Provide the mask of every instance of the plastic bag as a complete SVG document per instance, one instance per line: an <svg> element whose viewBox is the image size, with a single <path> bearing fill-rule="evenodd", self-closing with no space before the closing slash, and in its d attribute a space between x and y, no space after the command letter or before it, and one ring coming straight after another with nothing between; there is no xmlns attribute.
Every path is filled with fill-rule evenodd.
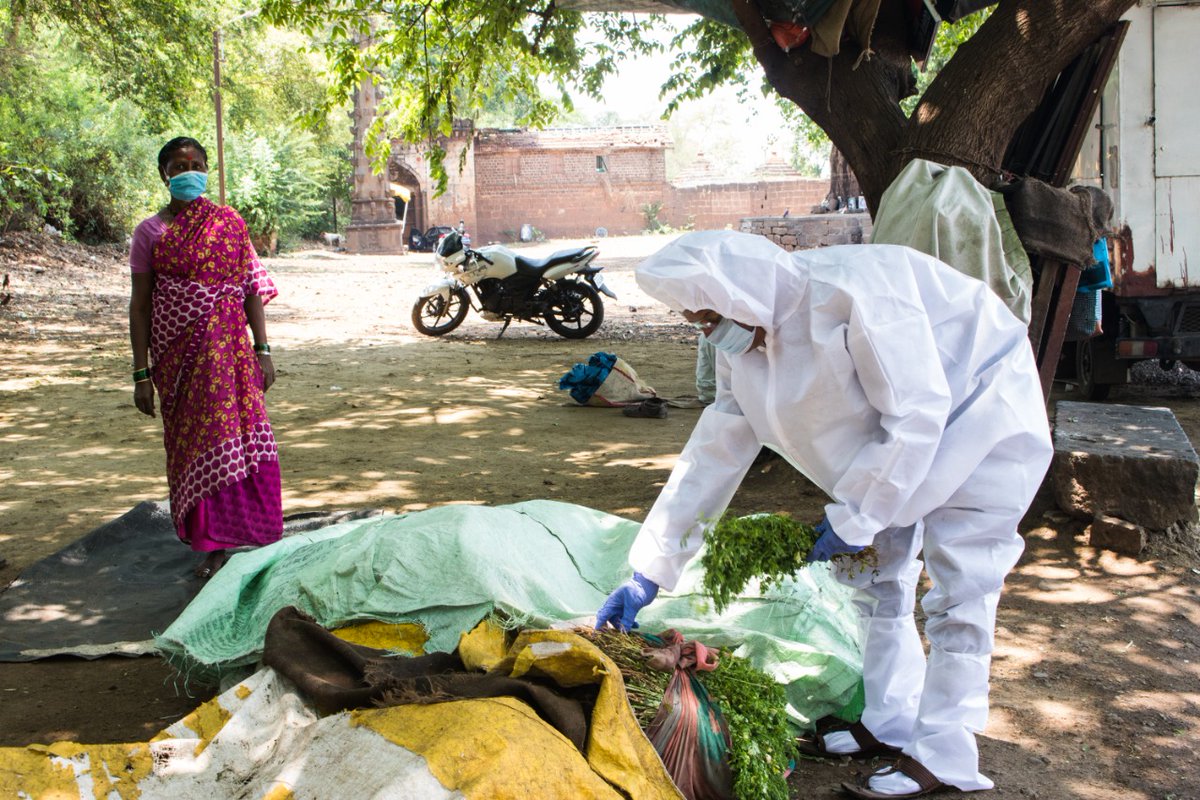
<svg viewBox="0 0 1200 800"><path fill-rule="evenodd" d="M591 356L587 364L578 363L559 379L559 388L570 392L571 397L581 405L608 407L631 405L656 395L655 390L639 378L635 370L626 362L612 353L598 352Z"/></svg>
<svg viewBox="0 0 1200 800"><path fill-rule="evenodd" d="M654 669L674 670L658 712L646 732L677 787L688 800L733 800L733 780L728 758L730 740L727 723L719 708L712 702L705 687L695 676L696 670L711 671L717 667L716 653L696 641L686 641L676 630L667 630L657 637L646 636L649 645L644 651Z"/></svg>

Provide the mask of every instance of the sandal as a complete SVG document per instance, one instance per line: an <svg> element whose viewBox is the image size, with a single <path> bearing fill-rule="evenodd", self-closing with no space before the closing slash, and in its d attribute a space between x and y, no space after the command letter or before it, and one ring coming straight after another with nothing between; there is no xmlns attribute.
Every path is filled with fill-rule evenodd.
<svg viewBox="0 0 1200 800"><path fill-rule="evenodd" d="M797 748L800 754L811 757L839 760L843 758L860 759L864 760L879 757L897 757L901 755L901 749L881 742L860 722L831 726L824 730L819 729L811 738L806 737L797 739ZM861 748L857 751L845 753L833 753L826 750L824 743L824 734L845 730L850 733Z"/></svg>
<svg viewBox="0 0 1200 800"><path fill-rule="evenodd" d="M228 552L224 550L211 551L203 562L196 567L193 572L194 576L199 579L205 581L210 578L225 565L229 558Z"/></svg>
<svg viewBox="0 0 1200 800"><path fill-rule="evenodd" d="M842 790L853 797L869 800L896 800L902 798L917 798L949 788L918 762L907 755L903 755L891 766L860 779L859 784L842 783ZM919 787L917 791L900 794L888 794L869 789L869 779L876 775L886 775L898 772L913 780Z"/></svg>
<svg viewBox="0 0 1200 800"><path fill-rule="evenodd" d="M622 413L626 416L632 417L655 418L667 418L667 402L661 398L655 397L650 397L640 402L626 406L622 409Z"/></svg>

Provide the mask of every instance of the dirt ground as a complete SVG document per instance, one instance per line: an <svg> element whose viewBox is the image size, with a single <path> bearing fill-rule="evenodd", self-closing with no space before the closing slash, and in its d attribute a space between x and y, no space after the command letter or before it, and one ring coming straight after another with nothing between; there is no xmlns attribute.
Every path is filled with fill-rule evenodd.
<svg viewBox="0 0 1200 800"><path fill-rule="evenodd" d="M673 408L666 420L630 419L613 410L570 407L557 377L599 349L618 353L664 396L693 393L693 334L678 317L637 291L632 271L639 259L667 242L662 236L602 240L600 261L619 300L610 302L599 334L577 343L527 324L516 324L498 341L499 326L472 315L459 331L437 340L415 334L408 317L418 290L436 277L429 254L364 258L318 250L269 261L282 294L267 310L279 379L267 401L282 455L285 513L370 507L402 512L448 503L501 503L551 497L638 519L646 513L700 412ZM1026 518L1027 552L1009 581L999 614L990 723L980 740L984 768L999 788L976 795L1097 800L1183 800L1200 798L1200 563L1184 548L1159 540L1151 559L1137 560L1087 548L1082 523L1068 518L1043 497ZM120 248L83 248L37 237L9 236L0 241L0 274L9 276L0 298L0 555L0 586L5 586L24 568L143 501L167 496L159 421L140 416L132 406L126 319L128 280ZM179 692L170 670L156 658L144 657L0 664L0 746L55 741L109 742L143 740L205 699ZM817 520L824 501L821 493L779 460L753 469L732 503L739 512L786 510L799 519ZM1118 388L1110 402L1169 406L1194 442L1200 434L1200 409L1191 383ZM794 797L829 798L859 765L801 762L790 780ZM556 242L531 248L532 256L572 243Z"/></svg>

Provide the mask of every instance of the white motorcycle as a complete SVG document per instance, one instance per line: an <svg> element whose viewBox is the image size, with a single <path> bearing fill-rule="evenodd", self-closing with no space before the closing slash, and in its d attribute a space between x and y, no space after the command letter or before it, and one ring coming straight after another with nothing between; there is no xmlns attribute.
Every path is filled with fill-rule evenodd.
<svg viewBox="0 0 1200 800"><path fill-rule="evenodd" d="M604 321L602 294L617 299L599 274L602 268L592 263L599 253L596 245L558 251L543 259L526 258L500 245L488 245L477 251L465 246L461 235L455 230L444 237L435 249L435 262L445 274L441 280L425 289L412 308L413 326L424 335L439 336L450 332L461 324L472 306L487 320L505 323L497 338L503 334L514 318L545 325L563 338L582 339L594 333ZM477 303L473 303L469 289L473 292Z"/></svg>

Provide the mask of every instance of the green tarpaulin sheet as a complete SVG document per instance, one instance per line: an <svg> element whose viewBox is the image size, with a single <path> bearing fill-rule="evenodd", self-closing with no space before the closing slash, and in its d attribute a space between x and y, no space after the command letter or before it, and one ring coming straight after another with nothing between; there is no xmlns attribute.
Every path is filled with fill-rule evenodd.
<svg viewBox="0 0 1200 800"><path fill-rule="evenodd" d="M260 654L267 624L278 608L294 604L328 628L359 620L420 623L429 633L426 651L451 651L461 635L496 610L527 626L548 627L591 617L610 591L630 576L626 558L640 524L581 506L551 501L532 501L500 507L450 505L405 515L375 517L290 536L270 546L234 556L155 643L186 673L203 674L254 663ZM796 577L760 596L755 586L718 616L697 589L701 576L697 557L674 593L664 594L638 616L648 632L672 628L713 645L731 646L786 686L791 712L800 726L830 713L856 714L861 671L856 618L847 589L836 583L825 565L800 570Z"/></svg>
<svg viewBox="0 0 1200 800"><path fill-rule="evenodd" d="M988 190L963 167L949 167L921 159L913 159L885 191L874 220L872 243L906 245L939 259L961 272L985 282L1019 319L1028 324L1031 317L1032 275L1029 259L1016 232L1002 195Z"/></svg>

